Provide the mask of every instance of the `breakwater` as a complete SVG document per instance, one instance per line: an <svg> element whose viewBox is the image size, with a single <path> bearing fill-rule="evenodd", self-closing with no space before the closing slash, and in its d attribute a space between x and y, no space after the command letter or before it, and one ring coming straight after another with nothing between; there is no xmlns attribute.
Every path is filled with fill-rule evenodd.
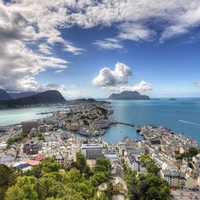
<svg viewBox="0 0 200 200"><path fill-rule="evenodd" d="M117 124L121 124L129 126L134 127L134 124L127 123L123 122L116 122Z"/></svg>

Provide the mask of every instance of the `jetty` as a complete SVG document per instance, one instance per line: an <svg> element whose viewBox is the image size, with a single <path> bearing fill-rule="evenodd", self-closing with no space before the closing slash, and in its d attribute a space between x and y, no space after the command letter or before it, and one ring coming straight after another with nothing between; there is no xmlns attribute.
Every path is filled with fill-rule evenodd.
<svg viewBox="0 0 200 200"><path fill-rule="evenodd" d="M129 126L134 127L134 124L127 123L123 122L116 122L117 124L121 124Z"/></svg>

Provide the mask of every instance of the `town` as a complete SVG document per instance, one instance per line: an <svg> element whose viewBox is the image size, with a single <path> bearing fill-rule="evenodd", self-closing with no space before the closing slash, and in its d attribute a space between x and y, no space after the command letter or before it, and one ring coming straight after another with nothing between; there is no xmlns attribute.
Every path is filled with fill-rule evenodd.
<svg viewBox="0 0 200 200"><path fill-rule="evenodd" d="M47 157L55 157L56 161L66 167L76 160L77 153L81 152L86 158L88 163L91 167L95 165L95 160L101 157L108 159L111 164L111 182L113 191L118 192L122 194L126 193L127 188L125 182L123 169L121 161L123 160L132 171L145 174L148 173L147 166L150 159L159 169L158 176L167 181L171 189L171 199L199 199L200 193L199 189L200 185L200 154L198 150L198 145L197 141L189 137L185 134L175 134L170 130L164 126L160 127L151 124L145 125L139 128L139 132L144 138L144 140L137 140L127 137L115 144L112 144L99 137L104 134L107 128L117 123L112 116L113 112L109 107L109 103L103 102L83 102L76 105L71 106L67 109L54 112L50 116L37 120L27 121L17 124L0 127L0 163L12 167L20 168L22 171L26 171L38 165ZM141 159L142 155L146 155L149 159Z"/></svg>

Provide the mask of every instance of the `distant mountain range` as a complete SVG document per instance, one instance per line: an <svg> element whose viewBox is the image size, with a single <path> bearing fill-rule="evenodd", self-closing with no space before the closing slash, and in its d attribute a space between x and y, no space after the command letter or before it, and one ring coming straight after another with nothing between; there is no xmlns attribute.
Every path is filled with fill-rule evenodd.
<svg viewBox="0 0 200 200"><path fill-rule="evenodd" d="M8 93L12 98L13 99L22 98L30 96L37 94L38 94L38 92L30 91L31 92L27 92L15 93Z"/></svg>
<svg viewBox="0 0 200 200"><path fill-rule="evenodd" d="M150 100L150 98L146 95L140 95L139 92L133 91L124 91L118 94L115 93L111 94L109 98L107 99L116 100Z"/></svg>
<svg viewBox="0 0 200 200"><path fill-rule="evenodd" d="M65 98L63 97L61 93L56 90L49 90L44 92L43 92L26 97L15 99L5 100L1 100L0 103L0 107L3 108L13 108L18 107L31 105L44 104L61 103L66 102ZM6 96L5 93L1 92L5 95L4 97Z"/></svg>
<svg viewBox="0 0 200 200"><path fill-rule="evenodd" d="M0 90L0 101L7 100L11 100L12 98L5 90L1 89Z"/></svg>
<svg viewBox="0 0 200 200"><path fill-rule="evenodd" d="M15 93L9 93L2 89L0 89L0 101L7 100L15 99L20 98L22 98L30 96L37 94L39 93L37 92L31 91L27 92Z"/></svg>

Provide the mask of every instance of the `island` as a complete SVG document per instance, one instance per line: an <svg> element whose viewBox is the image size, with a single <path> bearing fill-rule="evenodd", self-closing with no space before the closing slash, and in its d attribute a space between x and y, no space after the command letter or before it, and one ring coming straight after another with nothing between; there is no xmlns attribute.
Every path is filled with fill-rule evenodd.
<svg viewBox="0 0 200 200"><path fill-rule="evenodd" d="M135 91L124 91L118 94L115 93L111 94L109 98L107 99L116 100L150 100L150 98L146 95L141 95L139 92Z"/></svg>

